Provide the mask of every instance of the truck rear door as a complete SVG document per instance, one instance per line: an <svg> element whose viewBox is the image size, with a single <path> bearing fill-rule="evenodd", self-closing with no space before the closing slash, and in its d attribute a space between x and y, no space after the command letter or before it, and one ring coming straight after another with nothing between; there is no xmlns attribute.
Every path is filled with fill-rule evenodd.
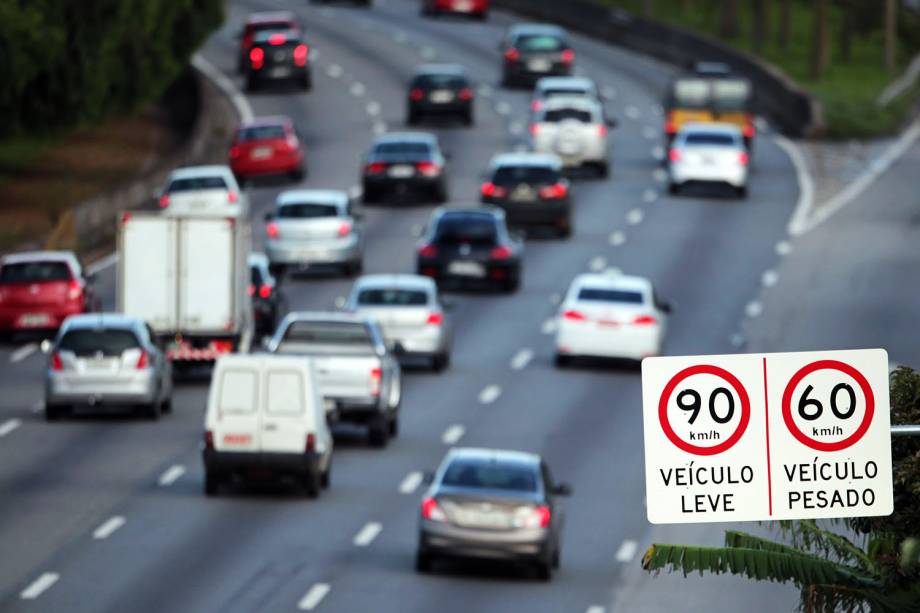
<svg viewBox="0 0 920 613"><path fill-rule="evenodd" d="M268 367L265 372L263 391L265 400L263 404L261 439L261 448L264 453L303 453L306 449L309 430L308 425L310 421L308 413L306 382L302 371L293 368L277 367Z"/></svg>
<svg viewBox="0 0 920 613"><path fill-rule="evenodd" d="M156 332L175 330L178 322L177 303L177 264L176 257L178 220L158 216L136 215L125 216L120 225L119 242L118 305L120 312L145 319Z"/></svg>
<svg viewBox="0 0 920 613"><path fill-rule="evenodd" d="M233 365L219 370L213 383L217 388L215 399L216 411L212 411L212 420L210 424L215 450L227 452L255 453L261 450L261 442L262 421L259 408L260 404L260 369L254 365Z"/></svg>
<svg viewBox="0 0 920 613"><path fill-rule="evenodd" d="M229 332L235 328L235 296L236 280L234 276L236 260L234 235L236 230L236 220L229 218L185 218L180 226L179 283L179 330L186 332Z"/></svg>

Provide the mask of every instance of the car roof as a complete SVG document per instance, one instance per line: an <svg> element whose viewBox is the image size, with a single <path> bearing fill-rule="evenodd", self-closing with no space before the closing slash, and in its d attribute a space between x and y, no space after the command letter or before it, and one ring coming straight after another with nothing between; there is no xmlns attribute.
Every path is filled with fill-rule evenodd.
<svg viewBox="0 0 920 613"><path fill-rule="evenodd" d="M400 142L424 142L428 144L432 144L437 142L437 138L434 134L425 132L397 132L389 133L377 136L374 141L374 145L383 143Z"/></svg>
<svg viewBox="0 0 920 613"><path fill-rule="evenodd" d="M545 35L566 36L566 31L562 28L553 24L541 23L523 23L512 25L509 29L509 35L513 36L528 35L534 34L537 35Z"/></svg>
<svg viewBox="0 0 920 613"><path fill-rule="evenodd" d="M510 166L519 167L523 166L538 167L544 167L549 166L555 168L561 168L562 163L560 157L554 154L527 152L511 152L496 154L492 159L490 165L493 169L500 167L506 167Z"/></svg>
<svg viewBox="0 0 920 613"><path fill-rule="evenodd" d="M355 282L355 289L384 288L416 289L426 291L430 291L436 288L434 281L429 277L411 274L375 274L361 276Z"/></svg>
<svg viewBox="0 0 920 613"><path fill-rule="evenodd" d="M92 329L104 327L109 328L133 328L144 325L143 320L139 317L127 315L119 313L89 313L69 316L66 320L63 327L67 330L76 329Z"/></svg>
<svg viewBox="0 0 920 613"><path fill-rule="evenodd" d="M732 124L715 122L709 123L699 122L683 124L678 134L685 133L711 133L728 134L741 137L741 130L736 126Z"/></svg>
<svg viewBox="0 0 920 613"><path fill-rule="evenodd" d="M630 290L634 291L647 292L652 290L652 282L643 277L626 275L616 273L585 273L577 276L573 282L573 286L584 287L591 287L609 289Z"/></svg>
<svg viewBox="0 0 920 613"><path fill-rule="evenodd" d="M282 115L275 115L273 116L267 116L257 117L247 122L243 122L238 126L237 130L256 127L271 126L281 125L286 126L293 126L293 121L290 117Z"/></svg>
<svg viewBox="0 0 920 613"><path fill-rule="evenodd" d="M561 88L565 87L572 88L578 87L586 89L596 89L596 84L591 78L576 76L556 76L554 77L541 77L536 84L536 89L539 90L555 88Z"/></svg>
<svg viewBox="0 0 920 613"><path fill-rule="evenodd" d="M251 268L252 266L267 267L269 264L269 260L266 254L262 252L251 252L247 259L248 264Z"/></svg>
<svg viewBox="0 0 920 613"><path fill-rule="evenodd" d="M280 207L285 205L306 203L315 204L324 204L340 206L346 206L349 201L349 197L346 192L339 190L299 189L295 190L287 190L278 195L276 202L276 206Z"/></svg>
<svg viewBox="0 0 920 613"><path fill-rule="evenodd" d="M224 365L230 366L255 367L262 368L266 366L274 366L298 369L306 367L308 363L302 356L268 353L242 354L237 353L235 354L225 354L219 357L215 366L220 367Z"/></svg>
<svg viewBox="0 0 920 613"><path fill-rule="evenodd" d="M459 216L463 215L470 216L487 216L497 218L505 216L503 210L496 206L481 204L450 204L452 205L441 206L435 209L432 215L433 218L440 219L446 216Z"/></svg>
<svg viewBox="0 0 920 613"><path fill-rule="evenodd" d="M288 313L285 317L280 327L295 322L318 322L364 324L374 324L373 320L361 315L345 312L321 311L296 311Z"/></svg>
<svg viewBox="0 0 920 613"><path fill-rule="evenodd" d="M3 255L0 259L0 265L26 263L40 261L52 261L78 265L78 261L74 253L69 251L29 251Z"/></svg>
<svg viewBox="0 0 920 613"><path fill-rule="evenodd" d="M554 110L566 108L572 108L586 110L599 111L601 107L597 100L589 97L573 95L562 95L558 96L553 96L547 99L544 104L544 110Z"/></svg>
<svg viewBox="0 0 920 613"><path fill-rule="evenodd" d="M225 165L201 165L197 166L190 166L177 168L172 171L169 180L219 175L222 176L232 175L230 168Z"/></svg>
<svg viewBox="0 0 920 613"><path fill-rule="evenodd" d="M442 63L440 64L425 64L421 65L416 68L415 76L446 74L464 76L467 74L465 67L459 64L454 64Z"/></svg>
<svg viewBox="0 0 920 613"><path fill-rule="evenodd" d="M266 11L262 12L251 13L247 18L246 25L256 25L266 23L284 21L288 21L296 23L296 18L293 12L289 11Z"/></svg>
<svg viewBox="0 0 920 613"><path fill-rule="evenodd" d="M541 459L539 455L532 453L510 450L466 447L459 447L451 449L448 453L448 457L451 461L458 460L470 460L474 461L511 463L528 465L536 469L540 465Z"/></svg>

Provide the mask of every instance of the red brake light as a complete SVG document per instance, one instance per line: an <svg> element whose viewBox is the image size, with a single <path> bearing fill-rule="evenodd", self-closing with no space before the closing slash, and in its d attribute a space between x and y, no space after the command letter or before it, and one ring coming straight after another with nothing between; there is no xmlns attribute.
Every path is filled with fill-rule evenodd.
<svg viewBox="0 0 920 613"><path fill-rule="evenodd" d="M281 33L274 33L269 36L268 41L270 45L281 45L287 42L287 38L285 34Z"/></svg>
<svg viewBox="0 0 920 613"><path fill-rule="evenodd" d="M515 62L519 60L520 56L519 51L515 48L511 47L506 50L504 55L505 59L509 62Z"/></svg>
<svg viewBox="0 0 920 613"><path fill-rule="evenodd" d="M575 56L575 52L570 49L564 49L561 54L561 59L564 64L570 64L574 62Z"/></svg>
<svg viewBox="0 0 920 613"><path fill-rule="evenodd" d="M241 153L241 148L238 146L234 146L230 148L229 157L232 159L236 159L240 157Z"/></svg>
<svg viewBox="0 0 920 613"><path fill-rule="evenodd" d="M294 48L293 56L295 65L300 66L305 66L307 62L308 55L309 49L307 45L301 44Z"/></svg>
<svg viewBox="0 0 920 613"><path fill-rule="evenodd" d="M68 285L68 299L72 301L77 300L82 296L82 287L79 282L75 280L71 280Z"/></svg>
<svg viewBox="0 0 920 613"><path fill-rule="evenodd" d="M315 451L316 441L314 433L310 433L306 435L305 446L305 452L311 453Z"/></svg>
<svg viewBox="0 0 920 613"><path fill-rule="evenodd" d="M466 101L470 100L474 97L474 93L472 89L468 88L462 88L459 93L458 96L461 100Z"/></svg>
<svg viewBox="0 0 920 613"><path fill-rule="evenodd" d="M511 258L512 252L510 248L501 244L500 246L495 247L491 250L490 255L491 259L501 260Z"/></svg>
<svg viewBox="0 0 920 613"><path fill-rule="evenodd" d="M170 197L168 193L163 193L158 200L159 208L164 209L168 207L170 203Z"/></svg>
<svg viewBox="0 0 920 613"><path fill-rule="evenodd" d="M439 175L441 171L441 167L431 162L426 161L416 163L416 169L424 175L429 177L433 177Z"/></svg>
<svg viewBox="0 0 920 613"><path fill-rule="evenodd" d="M541 100L533 100L530 107L532 112L536 112L542 109L543 104Z"/></svg>
<svg viewBox="0 0 920 613"><path fill-rule="evenodd" d="M606 125L604 124L598 124L598 132L601 137L606 137L608 133L608 129Z"/></svg>
<svg viewBox="0 0 920 613"><path fill-rule="evenodd" d="M228 203L232 204L237 202L238 200L238 193L234 190L229 190L227 195L228 199Z"/></svg>
<svg viewBox="0 0 920 613"><path fill-rule="evenodd" d="M373 367L370 372L370 394L375 397L380 395L380 391L382 375L382 369L379 367Z"/></svg>
<svg viewBox="0 0 920 613"><path fill-rule="evenodd" d="M576 310L571 309L565 310L562 314L562 318L572 321L586 321L587 317L582 313Z"/></svg>
<svg viewBox="0 0 920 613"><path fill-rule="evenodd" d="M667 117L665 124L665 132L669 135L673 135L677 133L677 127L676 123L673 118L673 115L669 114Z"/></svg>
<svg viewBox="0 0 920 613"><path fill-rule="evenodd" d="M266 233L269 238L276 239L278 238L280 234L278 224L275 222L269 222L266 226Z"/></svg>
<svg viewBox="0 0 920 613"><path fill-rule="evenodd" d="M250 50L249 57L251 65L254 70L258 70L262 68L264 61L264 50L258 47L255 47Z"/></svg>
<svg viewBox="0 0 920 613"><path fill-rule="evenodd" d="M746 138L754 138L756 131L754 123L748 118L743 128L743 136Z"/></svg>
<svg viewBox="0 0 920 613"><path fill-rule="evenodd" d="M440 313L433 312L429 314L426 324L437 325L441 325L443 322L443 315Z"/></svg>
<svg viewBox="0 0 920 613"><path fill-rule="evenodd" d="M739 156L739 160L742 166L743 165L748 165L749 161L749 154L746 152L740 152Z"/></svg>
<svg viewBox="0 0 920 613"><path fill-rule="evenodd" d="M410 99L414 101L420 101L424 98L424 93L422 89L418 88L413 88L410 92Z"/></svg>
<svg viewBox="0 0 920 613"><path fill-rule="evenodd" d="M551 511L548 506L540 506L536 507L535 512L536 520L540 528L546 528L550 525L551 519Z"/></svg>
<svg viewBox="0 0 920 613"><path fill-rule="evenodd" d="M54 351L51 355L51 366L52 370L57 371L63 371L63 363L59 353Z"/></svg>
<svg viewBox="0 0 920 613"><path fill-rule="evenodd" d="M439 506L435 498L431 497L427 497L422 501L421 511L422 517L427 520L442 522L446 522L447 518L446 514Z"/></svg>
<svg viewBox="0 0 920 613"><path fill-rule="evenodd" d="M481 195L484 197L493 197L502 198L507 194L507 190L504 188L496 185L492 182L485 182L481 187Z"/></svg>
<svg viewBox="0 0 920 613"><path fill-rule="evenodd" d="M340 237L346 237L351 233L352 229L352 224L347 221L342 222L337 231L337 235Z"/></svg>
<svg viewBox="0 0 920 613"><path fill-rule="evenodd" d="M366 174L379 174L383 172L387 169L387 164L382 162L376 162L366 165Z"/></svg>
<svg viewBox="0 0 920 613"><path fill-rule="evenodd" d="M136 365L136 369L140 370L145 369L149 367L149 354L145 351L142 350Z"/></svg>
<svg viewBox="0 0 920 613"><path fill-rule="evenodd" d="M207 430L204 434L204 446L206 450L214 450L214 442L213 431Z"/></svg>
<svg viewBox="0 0 920 613"><path fill-rule="evenodd" d="M209 348L213 351L219 354L229 353L233 351L233 342L228 340L220 341L222 340L216 340L218 341L213 341L209 344Z"/></svg>
<svg viewBox="0 0 920 613"><path fill-rule="evenodd" d="M266 299L270 297L272 289L270 285L264 284L259 287L259 296L264 299Z"/></svg>
<svg viewBox="0 0 920 613"><path fill-rule="evenodd" d="M437 249L434 245L426 244L421 247L418 252L419 256L429 258L437 256Z"/></svg>
<svg viewBox="0 0 920 613"><path fill-rule="evenodd" d="M657 320L654 316L648 315L642 315L636 317L633 321L633 325L652 325L657 324Z"/></svg>
<svg viewBox="0 0 920 613"><path fill-rule="evenodd" d="M552 185L541 188L539 192L540 197L546 199L559 199L565 197L567 193L567 188L565 184L561 183L557 183Z"/></svg>
<svg viewBox="0 0 920 613"><path fill-rule="evenodd" d="M681 160L681 155L679 150L675 148L671 148L668 153L668 157L671 162L677 162Z"/></svg>

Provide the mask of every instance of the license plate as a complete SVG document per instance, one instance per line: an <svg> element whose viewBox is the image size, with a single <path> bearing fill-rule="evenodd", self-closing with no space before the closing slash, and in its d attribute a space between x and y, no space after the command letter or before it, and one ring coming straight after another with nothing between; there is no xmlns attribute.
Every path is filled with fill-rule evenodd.
<svg viewBox="0 0 920 613"><path fill-rule="evenodd" d="M464 261L456 261L450 263L448 267L448 273L460 276L481 277L485 277L485 270L484 266L476 262Z"/></svg>
<svg viewBox="0 0 920 613"><path fill-rule="evenodd" d="M505 515L500 513L490 513L475 511L463 511L458 519L464 524L471 526L487 528L504 528L509 527L510 523Z"/></svg>
<svg viewBox="0 0 920 613"><path fill-rule="evenodd" d="M413 166L405 165L396 165L389 168L388 174L390 177L397 178L407 178L411 177L415 174L415 170Z"/></svg>
<svg viewBox="0 0 920 613"><path fill-rule="evenodd" d="M20 327L35 327L48 325L50 322L50 317L46 314L27 314L21 316L19 320Z"/></svg>
<svg viewBox="0 0 920 613"><path fill-rule="evenodd" d="M224 444L231 446L242 446L251 444L252 440L252 436L249 434L225 434L223 437Z"/></svg>
<svg viewBox="0 0 920 613"><path fill-rule="evenodd" d="M273 149L269 147L259 147L252 150L251 158L255 160L261 160L266 159L272 157L273 153Z"/></svg>
<svg viewBox="0 0 920 613"><path fill-rule="evenodd" d="M454 10L460 12L469 12L473 10L473 3L469 0L459 0L454 3Z"/></svg>
<svg viewBox="0 0 920 613"><path fill-rule="evenodd" d="M111 369L111 364L108 360L100 359L95 359L93 360L88 360L86 363L88 370L107 370Z"/></svg>
<svg viewBox="0 0 920 613"><path fill-rule="evenodd" d="M436 103L448 103L454 101L454 93L448 90L436 90L431 92L429 96L430 101Z"/></svg>
<svg viewBox="0 0 920 613"><path fill-rule="evenodd" d="M289 68L285 67L277 67L270 70L270 76L274 78L284 78L290 76L291 72Z"/></svg>
<svg viewBox="0 0 920 613"><path fill-rule="evenodd" d="M551 68L552 64L549 60L543 59L535 59L530 61L529 61L527 65L529 70L536 72L543 72L547 71Z"/></svg>
<svg viewBox="0 0 920 613"><path fill-rule="evenodd" d="M532 189L528 187L519 187L512 192L511 197L512 200L521 202L529 202L535 200L536 196L536 192Z"/></svg>

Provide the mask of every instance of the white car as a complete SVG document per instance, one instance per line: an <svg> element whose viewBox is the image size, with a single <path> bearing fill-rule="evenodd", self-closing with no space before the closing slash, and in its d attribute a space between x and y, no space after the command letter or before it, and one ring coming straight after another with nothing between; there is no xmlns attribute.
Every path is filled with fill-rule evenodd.
<svg viewBox="0 0 920 613"><path fill-rule="evenodd" d="M600 95L595 82L591 78L575 76L561 76L559 77L543 77L538 80L535 86L530 107L532 112L536 112L542 109L547 99L560 96L567 96L582 97L601 102Z"/></svg>
<svg viewBox="0 0 920 613"><path fill-rule="evenodd" d="M614 273L589 273L577 276L571 284L559 311L556 339L556 365L564 366L577 356L639 360L661 354L670 305L659 300L651 282L645 278Z"/></svg>
<svg viewBox="0 0 920 613"><path fill-rule="evenodd" d="M682 187L691 183L726 184L735 190L736 196L744 198L747 194L747 184L750 155L745 145L743 134L735 125L717 123L692 123L684 126L677 134L668 153L669 191L674 195Z"/></svg>
<svg viewBox="0 0 920 613"><path fill-rule="evenodd" d="M236 217L244 217L248 215L248 199L241 189L231 169L223 165L209 165L178 168L172 172L158 198L159 208L167 215L178 215L199 214L209 216Z"/></svg>
<svg viewBox="0 0 920 613"><path fill-rule="evenodd" d="M614 125L613 121L605 119L602 107L598 101L587 98L571 96L560 96L547 99L542 108L534 114L530 129L534 151L538 153L549 153L559 155L564 166L570 168L586 166L594 168L600 176L606 177L609 171L608 138L608 128Z"/></svg>
<svg viewBox="0 0 920 613"><path fill-rule="evenodd" d="M364 275L356 281L346 303L346 309L360 316L376 320L387 343L395 348L397 355L421 356L429 359L432 370L441 371L450 363L451 330L438 295L437 285L430 277L407 274Z"/></svg>

